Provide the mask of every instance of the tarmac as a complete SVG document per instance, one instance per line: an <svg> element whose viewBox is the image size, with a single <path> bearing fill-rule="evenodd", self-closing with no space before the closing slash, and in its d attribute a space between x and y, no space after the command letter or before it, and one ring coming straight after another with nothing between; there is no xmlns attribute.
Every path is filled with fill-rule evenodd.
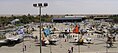
<svg viewBox="0 0 118 53"><path fill-rule="evenodd" d="M68 53L68 49L70 49L70 47L74 47L74 52L72 53L118 53L118 42L116 42L113 44L114 46L110 48L108 48L106 47L107 43L106 45L103 41L95 40L96 42L93 44L87 44L81 45L77 45L77 43L75 43L71 42L71 40L70 38L67 42L63 41L66 39L63 38L61 39L59 39L61 40L57 42L56 45L50 45L42 46L42 53ZM38 45L41 45L35 42L34 42L33 38L32 41L30 38L26 38L28 39L25 39L25 41L21 43L14 45L16 46L13 46L9 47L11 46L7 47L9 46L4 46L0 47L0 53L39 53L40 51L40 46ZM26 45L26 51L23 52L23 45ZM102 38L101 40L103 40Z"/></svg>
<svg viewBox="0 0 118 53"><path fill-rule="evenodd" d="M58 42L56 42L56 45L50 45L42 46L42 53L68 53L68 50L72 47L74 47L74 49L73 53L118 53L118 40L117 42L118 38L117 36L116 38L116 42L114 42L113 47L109 48L107 48L107 44L105 43L107 39L105 38L96 38L98 37L94 35L90 37L94 38L93 39L94 44L93 42L93 44L89 44L79 45L78 44L73 42L73 38L68 39L65 43L65 38L60 38ZM28 38L23 39L26 40L24 42L17 44L13 46L4 46L0 47L0 53L40 53L40 44L34 41L34 39ZM65 28L66 27L66 28L70 26L65 26L66 25L58 24L60 25L55 25L56 28L60 28L61 31L65 30L62 28ZM33 36L38 36L39 38L38 34L39 36L39 31L37 28L37 31L33 32ZM26 51L23 51L24 46L22 45L26 45ZM59 27L60 26L62 27Z"/></svg>

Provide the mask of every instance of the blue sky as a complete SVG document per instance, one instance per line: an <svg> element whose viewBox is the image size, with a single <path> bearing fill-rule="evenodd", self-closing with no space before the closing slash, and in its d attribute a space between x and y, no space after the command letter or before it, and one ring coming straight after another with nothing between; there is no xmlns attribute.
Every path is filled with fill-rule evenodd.
<svg viewBox="0 0 118 53"><path fill-rule="evenodd" d="M46 2L49 3L49 6L44 8L42 8L42 13L45 14L113 14L111 13L116 14L118 14L118 0L0 0L0 14L29 14L27 13L34 14L38 14L38 9L33 7L32 4L35 3L41 2L44 3Z"/></svg>

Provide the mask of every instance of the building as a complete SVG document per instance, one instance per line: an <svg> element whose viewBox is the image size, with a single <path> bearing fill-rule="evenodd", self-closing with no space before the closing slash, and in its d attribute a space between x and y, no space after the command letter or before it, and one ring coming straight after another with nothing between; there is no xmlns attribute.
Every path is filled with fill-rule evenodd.
<svg viewBox="0 0 118 53"><path fill-rule="evenodd" d="M53 17L52 22L82 22L80 21L84 20L85 16L66 16L63 18L54 18Z"/></svg>
<svg viewBox="0 0 118 53"><path fill-rule="evenodd" d="M107 17L94 17L94 20L98 20L105 19L110 19Z"/></svg>

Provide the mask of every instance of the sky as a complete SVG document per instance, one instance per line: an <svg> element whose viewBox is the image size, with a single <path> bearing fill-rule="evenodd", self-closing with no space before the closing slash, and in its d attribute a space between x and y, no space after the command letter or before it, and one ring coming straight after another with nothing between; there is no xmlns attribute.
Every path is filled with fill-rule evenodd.
<svg viewBox="0 0 118 53"><path fill-rule="evenodd" d="M47 3L50 5L46 7L42 7L42 14L118 14L118 0L0 0L0 14L38 14L38 8L32 6L32 4L37 3Z"/></svg>

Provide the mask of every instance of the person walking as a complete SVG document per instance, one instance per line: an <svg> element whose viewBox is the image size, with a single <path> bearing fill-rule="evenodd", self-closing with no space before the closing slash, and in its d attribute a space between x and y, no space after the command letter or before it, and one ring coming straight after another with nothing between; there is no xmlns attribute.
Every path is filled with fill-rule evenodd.
<svg viewBox="0 0 118 53"><path fill-rule="evenodd" d="M26 45L24 45L24 51L26 51Z"/></svg>
<svg viewBox="0 0 118 53"><path fill-rule="evenodd" d="M24 51L24 47L23 46L22 51L24 53L25 49Z"/></svg>
<svg viewBox="0 0 118 53"><path fill-rule="evenodd" d="M71 49L72 53L73 53L73 51L74 47L71 47Z"/></svg>
<svg viewBox="0 0 118 53"><path fill-rule="evenodd" d="M35 42L39 41L38 40L38 37L36 35L35 37Z"/></svg>

